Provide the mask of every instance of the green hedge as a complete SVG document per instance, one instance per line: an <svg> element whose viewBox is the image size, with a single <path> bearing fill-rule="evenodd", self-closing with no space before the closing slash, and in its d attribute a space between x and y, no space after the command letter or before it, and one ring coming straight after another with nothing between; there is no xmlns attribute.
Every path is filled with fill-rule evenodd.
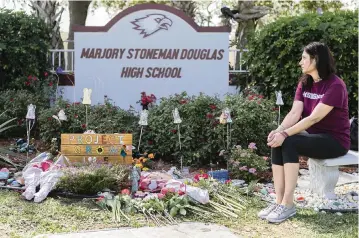
<svg viewBox="0 0 359 238"><path fill-rule="evenodd" d="M229 96L223 101L217 98L206 95L192 96L184 93L161 99L160 103L149 110L148 121L148 126L144 127L140 152L155 152L165 159L178 161L179 155L178 126L174 124L172 111L177 107L182 121L180 128L182 150L185 164L191 165L196 164L205 164L220 161L219 151L226 148L226 126L219 123L219 118L223 108L227 107L231 108L233 121L231 129L232 137L232 145L241 145L244 149L252 142L256 143L260 155L268 155L270 149L266 144L266 138L271 129L276 128L275 119L277 112L274 108L274 102L265 99L260 95L253 94ZM39 111L40 115L38 121L40 136L44 142L50 143L52 138L60 138L60 133L82 133L87 129L93 130L97 133L133 133L133 143L137 148L140 134L139 117L136 113L118 108L107 101L105 105L94 105L88 108L88 128L85 127L85 106L80 103L70 103L59 99L55 107ZM68 120L60 123L52 117L58 113L61 108L65 110Z"/></svg>
<svg viewBox="0 0 359 238"><path fill-rule="evenodd" d="M236 95L226 97L223 102L217 98L205 95L195 96L189 96L185 93L162 99L160 104L149 111L148 123L149 124L144 133L142 143L142 150L161 153L166 157L172 156L178 162L180 147L179 149L178 130L177 126L173 121L172 110L177 107L182 121L180 125L181 143L184 162L189 165L196 163L199 164L205 164L222 160L218 155L221 150L226 148L226 139L227 129L226 125L219 124L219 118L223 108L230 107L233 121L231 127L232 145L240 145L246 148L249 143L253 142L257 144L259 154L269 154L269 149L266 143L266 138L271 129L275 127L274 121L276 114L273 101L269 101L263 98L259 95Z"/></svg>
<svg viewBox="0 0 359 238"><path fill-rule="evenodd" d="M24 83L24 78L33 75L39 76L43 74L48 67L47 55L50 44L50 30L42 20L34 16L27 15L23 12L12 11L4 9L0 9L0 89L22 89L27 87Z"/></svg>
<svg viewBox="0 0 359 238"><path fill-rule="evenodd" d="M349 94L349 106L351 115L357 114L358 110L358 70L358 11L354 12L350 11L339 11L333 13L327 12L322 15L314 14L309 14L293 17L285 17L265 26L262 30L258 32L250 39L248 47L249 51L246 55L246 60L249 65L251 81L254 85L259 86L261 90L265 95L273 97L275 91L280 90L283 92L285 105L290 106L294 97L295 90L301 73L300 67L298 66L304 46L313 41L320 41L326 43L332 51L336 61L338 74L346 83Z"/></svg>
<svg viewBox="0 0 359 238"><path fill-rule="evenodd" d="M40 137L45 143L49 144L52 138L60 138L61 133L82 133L88 130L93 130L97 133L132 133L138 120L137 116L131 112L123 110L116 106L114 106L108 101L102 105L94 105L88 107L88 128L86 128L86 106L79 102L69 103L71 102L59 99L53 107L40 109L39 112L38 124L39 124ZM52 116L57 115L62 108L67 116L67 121L62 121L61 124Z"/></svg>

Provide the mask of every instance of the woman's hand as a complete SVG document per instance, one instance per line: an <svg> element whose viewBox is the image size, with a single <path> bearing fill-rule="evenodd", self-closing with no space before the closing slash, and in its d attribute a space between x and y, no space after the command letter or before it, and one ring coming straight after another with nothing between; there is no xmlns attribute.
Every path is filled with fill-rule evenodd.
<svg viewBox="0 0 359 238"><path fill-rule="evenodd" d="M267 142L271 142L274 137L273 137L275 133L279 132L276 130L274 130L270 132L267 138Z"/></svg>
<svg viewBox="0 0 359 238"><path fill-rule="evenodd" d="M283 143L284 139L285 141L285 136L282 134L278 132L273 135L272 134L272 138L267 144L267 145L273 148L278 147L280 147Z"/></svg>

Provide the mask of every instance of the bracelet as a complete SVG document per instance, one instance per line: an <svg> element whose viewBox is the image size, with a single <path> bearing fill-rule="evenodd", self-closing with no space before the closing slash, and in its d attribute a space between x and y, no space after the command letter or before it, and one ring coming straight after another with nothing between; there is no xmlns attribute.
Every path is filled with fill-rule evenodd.
<svg viewBox="0 0 359 238"><path fill-rule="evenodd" d="M287 138L289 136L288 133L284 132L286 131L284 131L278 132L284 136L284 138Z"/></svg>

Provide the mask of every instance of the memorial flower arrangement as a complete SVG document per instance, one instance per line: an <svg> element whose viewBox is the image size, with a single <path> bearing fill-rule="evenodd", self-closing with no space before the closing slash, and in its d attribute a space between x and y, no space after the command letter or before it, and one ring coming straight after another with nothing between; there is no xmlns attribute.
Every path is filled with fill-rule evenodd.
<svg viewBox="0 0 359 238"><path fill-rule="evenodd" d="M153 94L147 95L146 92L141 92L141 97L140 101L137 102L141 104L143 110L147 110L149 109L149 105L151 105L151 104L156 102L157 99L155 95Z"/></svg>
<svg viewBox="0 0 359 238"><path fill-rule="evenodd" d="M206 179L202 177L196 182L192 184L198 189L208 192L209 196L209 200L205 204L196 201L186 192L177 192L172 188L162 189L160 193L153 193L148 195L144 198L133 198L127 193L122 193L118 195L105 194L97 200L97 204L104 209L108 209L112 211L113 217L116 221L122 221L131 222L131 215L138 213L143 214L148 222L150 221L157 226L178 224L178 217L197 216L203 219L210 220L215 217L230 218L238 218L240 214L247 204L246 199L240 195L244 194L239 188L228 184L223 184L211 178Z"/></svg>
<svg viewBox="0 0 359 238"><path fill-rule="evenodd" d="M139 168L143 171L147 171L153 167L153 159L155 158L155 154L151 153L150 154L146 153L141 156L142 157L137 158L133 158L133 160L132 161L135 166Z"/></svg>
<svg viewBox="0 0 359 238"><path fill-rule="evenodd" d="M268 170L268 157L259 156L255 152L257 148L255 143L251 142L248 146L248 148L244 149L240 146L236 146L232 149L231 156L229 162L229 167L231 178L238 179L242 179L248 182L257 179L258 172L262 172Z"/></svg>

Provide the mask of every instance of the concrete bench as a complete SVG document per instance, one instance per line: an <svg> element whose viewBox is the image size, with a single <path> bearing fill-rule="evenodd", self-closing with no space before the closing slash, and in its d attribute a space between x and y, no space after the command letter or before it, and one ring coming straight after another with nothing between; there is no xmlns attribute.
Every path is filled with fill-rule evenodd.
<svg viewBox="0 0 359 238"><path fill-rule="evenodd" d="M350 150L346 155L337 158L329 159L317 159L309 158L308 163L309 168L310 184L310 188L312 192L324 197L328 199L335 199L336 195L334 191L339 178L339 166L350 165L358 164L358 152Z"/></svg>

